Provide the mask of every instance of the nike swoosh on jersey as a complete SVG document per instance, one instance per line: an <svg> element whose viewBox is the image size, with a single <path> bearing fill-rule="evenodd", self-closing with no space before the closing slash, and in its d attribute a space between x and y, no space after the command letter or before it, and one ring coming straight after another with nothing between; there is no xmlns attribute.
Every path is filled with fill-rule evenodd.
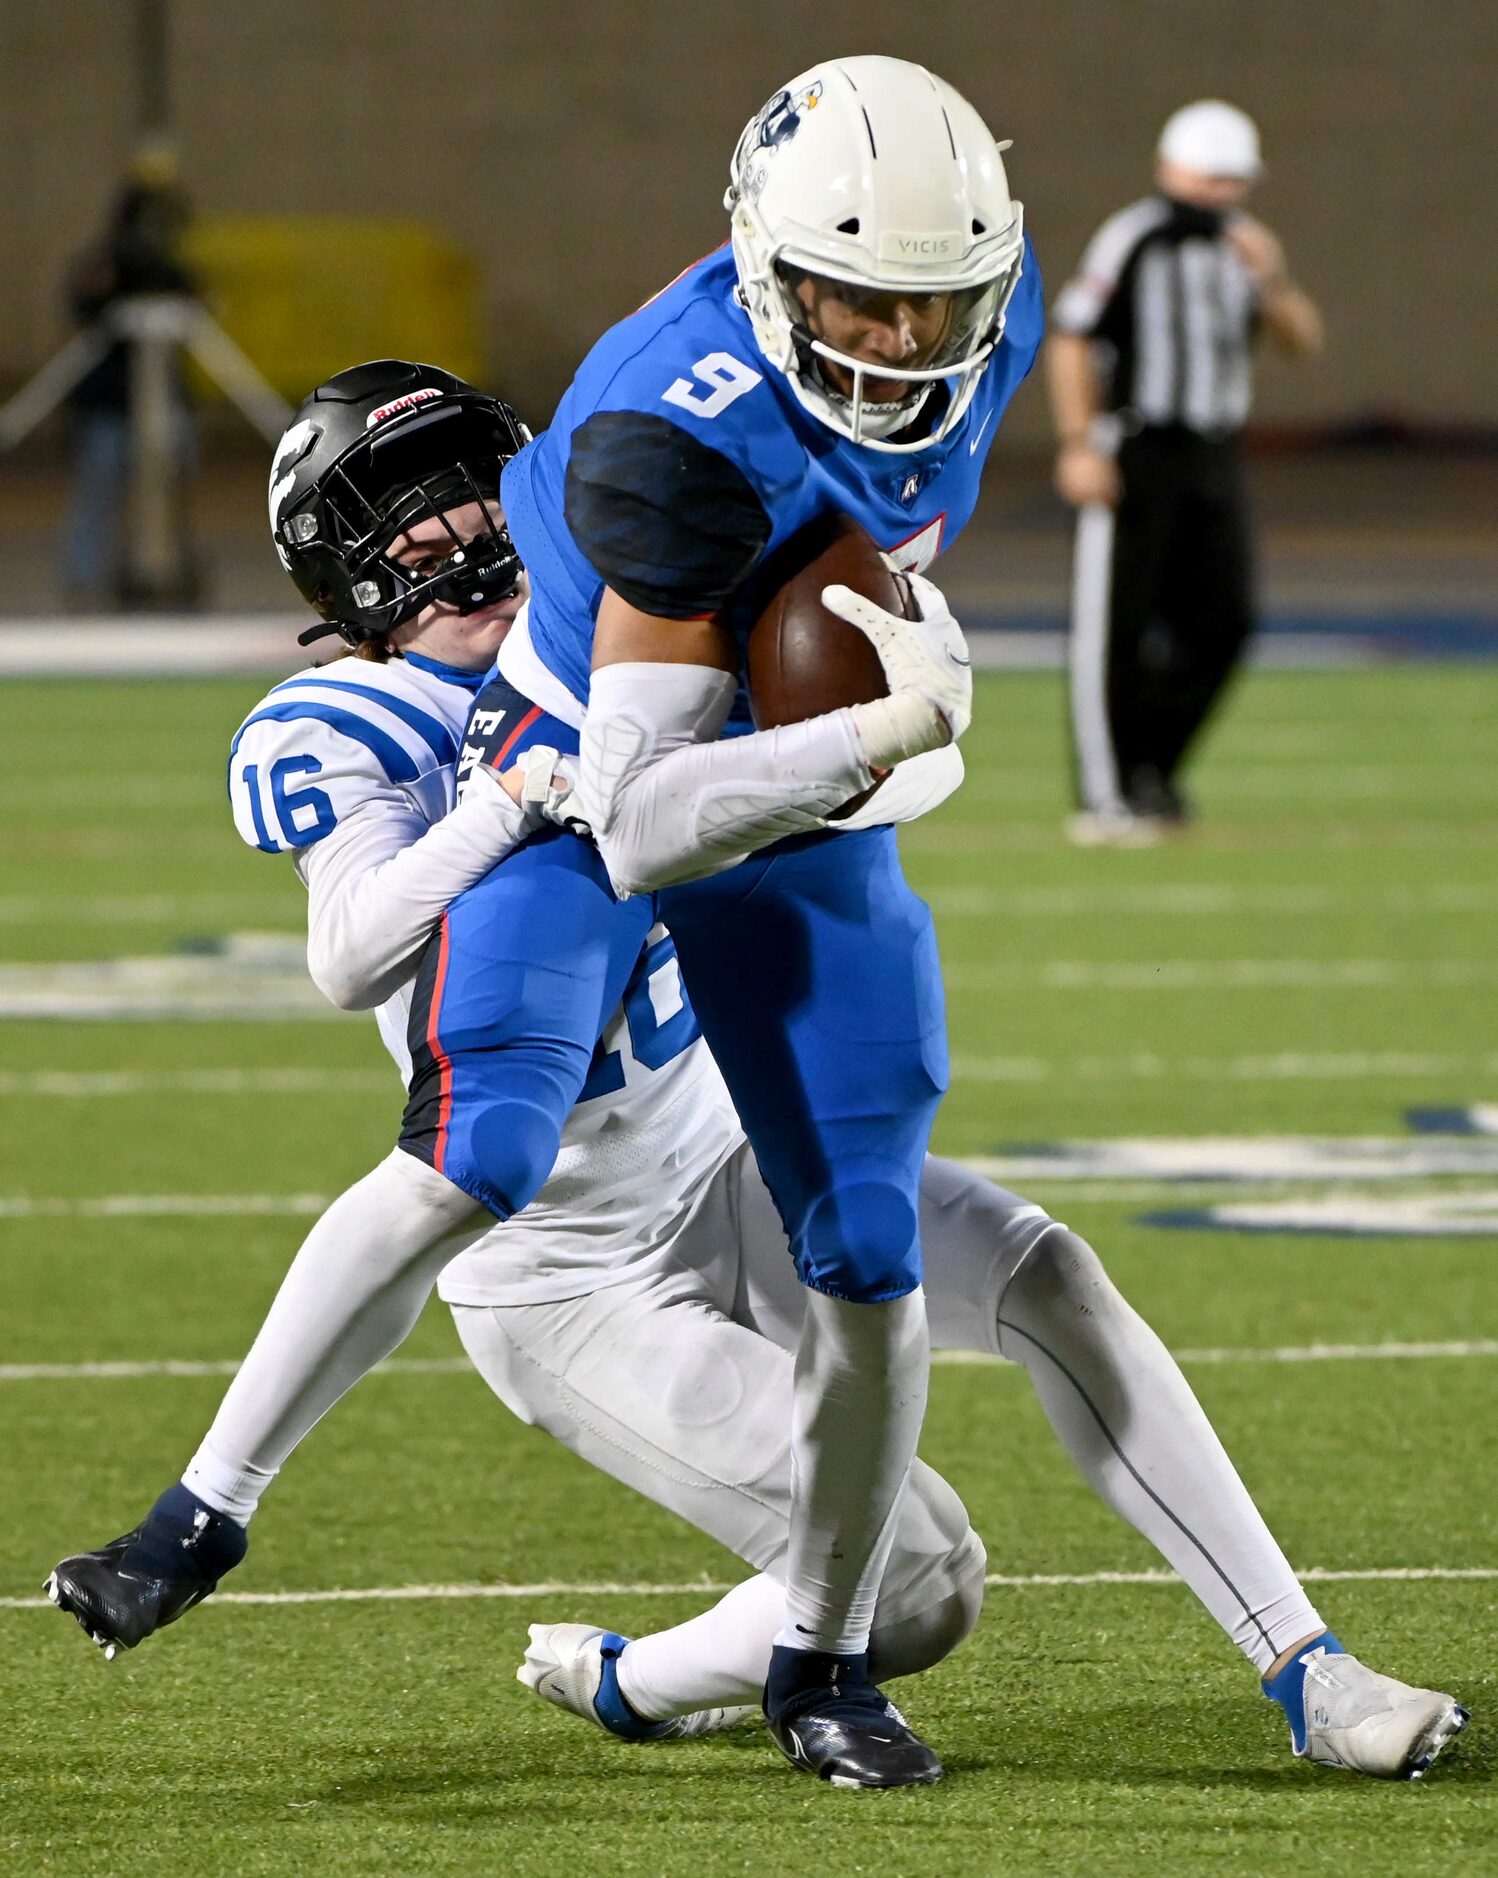
<svg viewBox="0 0 1498 1878"><path fill-rule="evenodd" d="M976 453L993 414L991 410L985 417L976 435L969 444L969 452L970 456Z"/></svg>

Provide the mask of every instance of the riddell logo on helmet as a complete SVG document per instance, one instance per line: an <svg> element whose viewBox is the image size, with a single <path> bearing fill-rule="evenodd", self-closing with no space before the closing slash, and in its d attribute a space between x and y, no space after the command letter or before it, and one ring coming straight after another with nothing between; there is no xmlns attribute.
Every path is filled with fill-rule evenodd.
<svg viewBox="0 0 1498 1878"><path fill-rule="evenodd" d="M886 231L880 241L880 258L888 260L909 260L942 259L962 254L962 236L956 232L928 234L910 232Z"/></svg>
<svg viewBox="0 0 1498 1878"><path fill-rule="evenodd" d="M385 419L430 400L439 398L444 394L436 387L423 387L371 412L366 420L366 428L371 428Z"/></svg>

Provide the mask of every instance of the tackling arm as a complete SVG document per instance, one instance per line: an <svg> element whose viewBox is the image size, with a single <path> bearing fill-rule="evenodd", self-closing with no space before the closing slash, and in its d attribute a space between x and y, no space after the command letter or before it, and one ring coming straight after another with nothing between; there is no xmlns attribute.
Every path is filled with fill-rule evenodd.
<svg viewBox="0 0 1498 1878"><path fill-rule="evenodd" d="M297 867L309 891L308 964L314 982L333 1003L348 1010L372 1009L387 1000L410 975L421 950L447 906L519 844L532 825L532 809L512 800L499 776L478 770L461 803L432 826L392 791L342 820L331 835L297 852Z"/></svg>

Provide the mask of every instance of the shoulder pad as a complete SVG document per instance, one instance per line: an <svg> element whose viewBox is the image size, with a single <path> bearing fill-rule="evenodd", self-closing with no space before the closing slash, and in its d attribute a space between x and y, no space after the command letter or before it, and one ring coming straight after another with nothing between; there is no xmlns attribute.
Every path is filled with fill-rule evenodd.
<svg viewBox="0 0 1498 1878"><path fill-rule="evenodd" d="M572 537L598 575L632 605L659 617L690 618L715 613L729 601L753 568L770 537L772 524L764 504L737 462L661 415L631 410L595 412L573 435L566 473L563 508Z"/></svg>
<svg viewBox="0 0 1498 1878"><path fill-rule="evenodd" d="M448 723L400 694L413 688L385 680L382 667L362 664L349 678L332 676L333 668L305 672L275 688L245 720L232 742L229 767L229 790L236 827L246 843L267 852L285 852L321 840L346 816L375 798L456 761L459 739Z"/></svg>

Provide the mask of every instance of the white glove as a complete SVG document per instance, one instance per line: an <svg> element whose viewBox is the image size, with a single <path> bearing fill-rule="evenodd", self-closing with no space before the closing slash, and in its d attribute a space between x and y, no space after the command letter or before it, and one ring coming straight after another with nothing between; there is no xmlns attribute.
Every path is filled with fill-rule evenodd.
<svg viewBox="0 0 1498 1878"><path fill-rule="evenodd" d="M875 649L889 685L889 697L851 707L856 731L869 765L878 770L959 739L970 725L972 705L972 673L966 642L940 591L928 579L906 575L920 612L915 621L890 613L841 584L824 587L821 598L827 609L864 633Z"/></svg>
<svg viewBox="0 0 1498 1878"><path fill-rule="evenodd" d="M552 746L534 745L521 757L522 780L520 801L533 825L547 820L587 839L592 835L582 803L574 760L562 757Z"/></svg>

